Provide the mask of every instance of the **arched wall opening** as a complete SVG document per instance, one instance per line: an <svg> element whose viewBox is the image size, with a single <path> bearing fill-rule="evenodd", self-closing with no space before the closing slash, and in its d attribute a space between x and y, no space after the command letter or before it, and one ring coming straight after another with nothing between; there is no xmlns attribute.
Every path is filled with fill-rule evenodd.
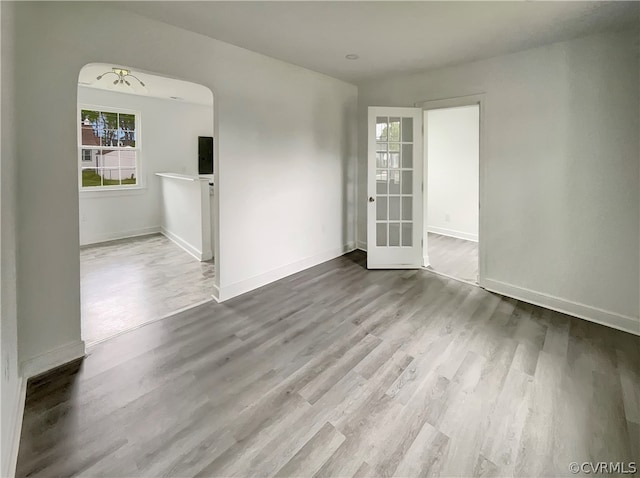
<svg viewBox="0 0 640 478"><path fill-rule="evenodd" d="M219 283L219 261L217 181L217 141L213 91L203 85L114 63L89 63L80 70L78 78L78 159L78 214L80 253L81 311L81 337L87 345L98 342L211 299Z"/></svg>

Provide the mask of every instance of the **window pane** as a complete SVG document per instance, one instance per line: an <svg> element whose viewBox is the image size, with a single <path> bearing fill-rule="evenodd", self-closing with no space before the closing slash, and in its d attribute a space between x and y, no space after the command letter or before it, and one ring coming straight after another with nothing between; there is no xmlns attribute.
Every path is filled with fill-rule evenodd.
<svg viewBox="0 0 640 478"><path fill-rule="evenodd" d="M393 118L389 118L389 141L393 141L398 142L400 141L400 118L396 118L392 117Z"/></svg>
<svg viewBox="0 0 640 478"><path fill-rule="evenodd" d="M402 142L413 142L413 118L409 117L405 117L407 118L402 118Z"/></svg>
<svg viewBox="0 0 640 478"><path fill-rule="evenodd" d="M413 168L413 144L402 144L402 168Z"/></svg>
<svg viewBox="0 0 640 478"><path fill-rule="evenodd" d="M389 153L389 167L392 168L396 169L400 167L400 153L398 152L393 152Z"/></svg>
<svg viewBox="0 0 640 478"><path fill-rule="evenodd" d="M400 150L400 143L389 143L389 151L395 151L399 152Z"/></svg>
<svg viewBox="0 0 640 478"><path fill-rule="evenodd" d="M387 194L388 172L385 170L377 170L376 175L376 194Z"/></svg>
<svg viewBox="0 0 640 478"><path fill-rule="evenodd" d="M400 246L400 224L398 223L389 223L389 246Z"/></svg>
<svg viewBox="0 0 640 478"><path fill-rule="evenodd" d="M387 197L382 196L378 196L376 202L376 219L379 220L386 220L387 218Z"/></svg>
<svg viewBox="0 0 640 478"><path fill-rule="evenodd" d="M386 246L387 244L387 224L385 223L377 223L376 226L376 245L379 246Z"/></svg>
<svg viewBox="0 0 640 478"><path fill-rule="evenodd" d="M102 186L102 179L98 172L98 169L94 168L88 169L82 169L82 187L98 187Z"/></svg>
<svg viewBox="0 0 640 478"><path fill-rule="evenodd" d="M378 152L380 153L376 153L376 166L379 168L384 168L388 167L388 153L384 152Z"/></svg>
<svg viewBox="0 0 640 478"><path fill-rule="evenodd" d="M101 114L103 123L104 125L104 129L111 130L116 130L118 127L118 114L109 112L102 112Z"/></svg>
<svg viewBox="0 0 640 478"><path fill-rule="evenodd" d="M413 232L412 227L412 223L403 223L402 226L402 246L407 246L411 247L412 245L412 236Z"/></svg>
<svg viewBox="0 0 640 478"><path fill-rule="evenodd" d="M88 110L82 110L80 119L81 123L81 138L80 140L82 145L91 146L100 146L100 139L98 121L100 112Z"/></svg>
<svg viewBox="0 0 640 478"><path fill-rule="evenodd" d="M412 192L413 180L413 172L411 171L402 171L402 193L405 194L411 194Z"/></svg>
<svg viewBox="0 0 640 478"><path fill-rule="evenodd" d="M376 151L381 152L386 152L387 150L387 143L376 143Z"/></svg>
<svg viewBox="0 0 640 478"><path fill-rule="evenodd" d="M387 117L376 117L376 139L379 141L387 141Z"/></svg>
<svg viewBox="0 0 640 478"><path fill-rule="evenodd" d="M136 130L135 129L135 115L131 114L119 114L119 128L123 130L132 131Z"/></svg>
<svg viewBox="0 0 640 478"><path fill-rule="evenodd" d="M120 131L116 129L103 129L101 132L102 146L111 147L116 147L120 146L119 139L120 135Z"/></svg>
<svg viewBox="0 0 640 478"><path fill-rule="evenodd" d="M412 212L412 204L413 198L412 196L408 196L406 197L402 197L402 219L405 220L411 220L413 219Z"/></svg>
<svg viewBox="0 0 640 478"><path fill-rule="evenodd" d="M136 152L134 151L121 150L119 153L120 160L119 164L120 168L124 168L135 169L136 165Z"/></svg>
<svg viewBox="0 0 640 478"><path fill-rule="evenodd" d="M135 169L131 168L124 168L120 170L120 177L122 185L133 185L137 184L137 180L136 173Z"/></svg>
<svg viewBox="0 0 640 478"><path fill-rule="evenodd" d="M119 168L119 154L118 150L105 149L101 151L101 154L97 158L97 166L100 168Z"/></svg>
<svg viewBox="0 0 640 478"><path fill-rule="evenodd" d="M120 146L125 147L136 147L136 132L133 130L125 130L121 129L119 132L119 138Z"/></svg>
<svg viewBox="0 0 640 478"><path fill-rule="evenodd" d="M120 185L120 172L119 168L110 168L104 169L99 170L99 173L102 177L103 186L115 186Z"/></svg>
<svg viewBox="0 0 640 478"><path fill-rule="evenodd" d="M390 171L389 174L389 194L400 194L400 171Z"/></svg>
<svg viewBox="0 0 640 478"><path fill-rule="evenodd" d="M392 220L399 220L400 218L400 197L389 197L389 219Z"/></svg>

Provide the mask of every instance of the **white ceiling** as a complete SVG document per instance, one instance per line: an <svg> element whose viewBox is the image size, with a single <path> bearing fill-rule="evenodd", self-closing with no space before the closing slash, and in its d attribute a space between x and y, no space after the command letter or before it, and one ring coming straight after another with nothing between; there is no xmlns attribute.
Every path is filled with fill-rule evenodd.
<svg viewBox="0 0 640 478"><path fill-rule="evenodd" d="M357 82L394 73L418 71L495 56L598 32L639 26L640 2L585 2L581 1L523 2L448 1L426 2L387 1L325 2L320 1L286 2L257 1L197 2L143 2L118 2L120 7L133 12L351 82ZM357 53L361 59L354 61L345 60L345 54Z"/></svg>
<svg viewBox="0 0 640 478"><path fill-rule="evenodd" d="M208 105L213 105L213 95L210 89L204 86L186 81L169 78L148 73L130 68L126 65L122 65L99 63L92 63L84 66L79 75L78 84L85 87L107 90L131 94L165 99L175 101ZM112 70L113 67L129 68L132 74L141 80L145 84L144 88L134 79L130 79L131 87L114 86L113 82L117 77L112 74L106 75L99 81L97 77Z"/></svg>

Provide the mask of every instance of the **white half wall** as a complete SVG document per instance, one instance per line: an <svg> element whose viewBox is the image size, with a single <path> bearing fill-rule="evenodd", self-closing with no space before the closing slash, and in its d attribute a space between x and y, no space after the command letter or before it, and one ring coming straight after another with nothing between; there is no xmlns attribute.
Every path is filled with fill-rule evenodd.
<svg viewBox="0 0 640 478"><path fill-rule="evenodd" d="M357 87L347 83L213 39L117 9L118 5L93 2L57 3L16 3L17 64L16 69L19 219L18 296L20 358L24 362L80 340L79 207L77 180L76 125L77 81L79 70L91 61L112 63L201 84L214 92L215 179L214 216L220 241L215 240L216 286L225 298L245 284L256 287L312 264L308 260L325 260L327 251L341 251L354 241L356 118Z"/></svg>
<svg viewBox="0 0 640 478"><path fill-rule="evenodd" d="M162 192L161 197L162 209L161 232L179 246L200 261L207 261L213 258L211 235L211 218L209 184L209 180L192 176L172 174L159 174Z"/></svg>
<svg viewBox="0 0 640 478"><path fill-rule="evenodd" d="M429 110L425 112L426 151L427 157L427 218L426 227L428 231L474 241L478 241L479 201L479 105Z"/></svg>
<svg viewBox="0 0 640 478"><path fill-rule="evenodd" d="M23 381L19 370L18 351L17 297L16 283L17 233L18 212L17 207L17 160L15 134L15 79L14 5L0 1L0 158L0 261L1 265L0 284L0 425L0 476L6 477L13 476L15 467L24 400Z"/></svg>
<svg viewBox="0 0 640 478"><path fill-rule="evenodd" d="M625 31L591 36L485 60L417 74L393 76L359 85L359 102L358 243L366 239L366 115L368 106L410 106L430 100L484 94L482 117L483 138L481 166L484 176L480 202L480 226L486 254L484 266L486 279L497 285L506 284L513 290L525 290L539 298L553 297L556 309L559 301L566 301L566 310L571 311L578 305L582 314L600 318L607 314L612 325L626 323L628 330L640 331L639 306L640 276L640 177L639 44L637 32Z"/></svg>
<svg viewBox="0 0 640 478"><path fill-rule="evenodd" d="M82 245L161 231L161 200L160 179L154 173L168 171L187 174L198 174L198 136L213 136L214 126L213 109L211 105L199 104L134 95L78 86L78 104L129 109L140 113L140 165L140 189L113 191L81 191L79 203L80 213L80 244Z"/></svg>

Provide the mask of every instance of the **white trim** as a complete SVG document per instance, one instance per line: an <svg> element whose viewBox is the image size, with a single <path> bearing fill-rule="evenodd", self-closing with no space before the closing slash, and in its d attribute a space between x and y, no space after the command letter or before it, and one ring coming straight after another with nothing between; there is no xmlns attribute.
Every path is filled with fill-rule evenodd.
<svg viewBox="0 0 640 478"><path fill-rule="evenodd" d="M428 272L429 272L446 278L460 282L465 284L470 285L477 287L479 287L479 284L477 282L464 279L446 274L441 272L434 269L428 265L422 268Z"/></svg>
<svg viewBox="0 0 640 478"><path fill-rule="evenodd" d="M640 318L622 315L617 313L594 307L584 304L564 299L499 281L486 278L482 287L490 291L510 297L576 317L637 335L640 335Z"/></svg>
<svg viewBox="0 0 640 478"><path fill-rule="evenodd" d="M356 249L363 250L361 251L367 252L367 243L363 241L357 241Z"/></svg>
<svg viewBox="0 0 640 478"><path fill-rule="evenodd" d="M472 234L460 231L453 230L431 226L427 226L426 230L429 232L450 237L476 242L478 242L478 234Z"/></svg>
<svg viewBox="0 0 640 478"><path fill-rule="evenodd" d="M26 379L41 374L64 364L85 356L85 343L81 340L71 342L56 349L49 351L25 361L21 365L22 376Z"/></svg>
<svg viewBox="0 0 640 478"><path fill-rule="evenodd" d="M134 230L109 233L94 235L92 234L93 238L87 241L83 240L80 245L83 246L93 245L116 240L125 239L149 235L156 234L161 232L160 226L155 226Z"/></svg>
<svg viewBox="0 0 640 478"><path fill-rule="evenodd" d="M213 299L216 303L220 303L221 302L219 298L220 296L220 291L218 286L214 284L213 289L212 297Z"/></svg>
<svg viewBox="0 0 640 478"><path fill-rule="evenodd" d="M422 267L425 268L426 268L430 266L430 260L428 254L425 249L425 251L423 256L423 260Z"/></svg>
<svg viewBox="0 0 640 478"><path fill-rule="evenodd" d="M283 278L327 261L334 259L354 250L356 245L352 242L341 247L311 256L248 279L226 286L222 286L217 290L214 289L214 295L217 291L218 295L215 299L219 302L222 302L276 281Z"/></svg>
<svg viewBox="0 0 640 478"><path fill-rule="evenodd" d="M200 261L205 261L209 260L213 258L213 254L211 250L205 251L201 251L196 248L188 242L176 234L167 230L163 227L160 227L160 232L169 239L177 245L195 258Z"/></svg>
<svg viewBox="0 0 640 478"><path fill-rule="evenodd" d="M9 437L10 441L9 446L9 452L6 463L3 463L3 468L0 472L2 477L13 477L15 476L23 419L26 397L26 390L27 380L22 377L19 377L16 384L15 391L12 403L15 404L9 427L10 432ZM3 401L7 399L7 397L3 397Z"/></svg>
<svg viewBox="0 0 640 478"><path fill-rule="evenodd" d="M120 331L108 336L91 342L87 342L87 349L89 349L93 346L97 345L103 342L153 323L162 320L166 319L175 315L194 308L205 304L212 301L209 299L205 299L198 302L191 304L168 313L156 318L153 318L148 321Z"/></svg>

